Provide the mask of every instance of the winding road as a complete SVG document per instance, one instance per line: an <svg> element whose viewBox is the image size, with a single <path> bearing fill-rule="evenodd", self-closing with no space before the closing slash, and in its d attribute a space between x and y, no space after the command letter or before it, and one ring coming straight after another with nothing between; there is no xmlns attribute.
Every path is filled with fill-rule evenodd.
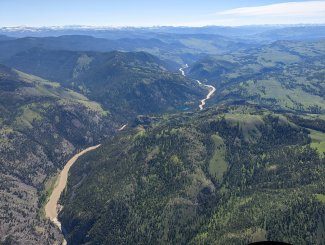
<svg viewBox="0 0 325 245"><path fill-rule="evenodd" d="M197 81L199 85L204 86L208 88L209 92L206 97L207 98L205 98L201 100L201 104L199 106L200 110L203 110L205 105L206 105L206 101L211 98L212 95L216 92L216 88L214 86L210 85L203 84L203 83L198 80L195 81ZM185 66L180 68L179 70L184 77L186 76L185 73L184 69L188 68L189 66L186 64Z"/></svg>
<svg viewBox="0 0 325 245"><path fill-rule="evenodd" d="M64 190L67 184L68 174L69 171L71 167L76 161L79 157L85 154L98 148L101 145L97 145L88 148L78 153L71 158L66 164L60 174L58 178L58 182L56 186L55 186L51 195L45 207L45 213L46 217L50 219L60 230L62 233L62 227L60 222L58 219L58 214L61 210L63 206L60 206L58 202L61 194ZM66 244L66 243L65 239L62 244Z"/></svg>

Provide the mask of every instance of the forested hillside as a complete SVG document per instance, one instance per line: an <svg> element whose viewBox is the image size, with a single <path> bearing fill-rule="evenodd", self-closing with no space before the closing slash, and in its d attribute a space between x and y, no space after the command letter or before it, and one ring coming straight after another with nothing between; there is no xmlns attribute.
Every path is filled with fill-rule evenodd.
<svg viewBox="0 0 325 245"><path fill-rule="evenodd" d="M208 57L192 65L189 71L190 76L197 79L206 79L212 84L216 85L218 89L217 94L214 98L215 102L228 103L238 103L247 102L264 106L274 110L298 111L302 112L319 113L325 113L325 85L324 81L325 57L325 40L317 41L278 41L272 44L240 52L228 54L223 56Z"/></svg>
<svg viewBox="0 0 325 245"><path fill-rule="evenodd" d="M65 207L61 215L62 222L67 231L67 240L72 244L85 244L89 242L96 244L242 244L254 241L267 239L284 241L296 244L321 244L325 235L323 229L325 209L324 198L325 171L324 164L324 145L319 143L324 137L324 119L320 117L296 117L294 122L290 115L274 113L260 108L248 106L229 106L210 109L202 113L189 113L166 116L146 127L139 125L133 129L119 134L106 142L102 147L79 160L72 168L68 189L63 200ZM305 124L306 120L312 125L318 125L312 130Z"/></svg>
<svg viewBox="0 0 325 245"><path fill-rule="evenodd" d="M244 48L250 47L252 42L248 42L242 39L236 39L211 33L183 33L157 33L145 31L141 33L139 30L113 31L108 30L98 34L87 32L84 33L80 32L73 36L73 31L57 36L51 35L43 37L35 37L38 33L34 33L30 36L23 36L22 38L10 39L6 38L0 39L0 61L2 62L11 57L22 52L35 48L40 48L57 51L61 50L76 51L110 52L115 50L129 52L143 51L159 57L174 64L180 64L184 62L191 62L195 61L200 57L210 54L220 54Z"/></svg>
<svg viewBox="0 0 325 245"><path fill-rule="evenodd" d="M139 114L143 114L173 111L183 109L196 108L200 98L204 97L206 90L200 88L194 80L187 79L178 74L169 71L167 63L160 60L156 57L144 52L130 53L118 52L118 51L107 53L82 52L62 51L51 51L39 49L34 49L10 58L6 63L24 71L47 78L48 79L59 82L64 86L75 90L102 104L105 109L112 111L113 114L129 119Z"/></svg>
<svg viewBox="0 0 325 245"><path fill-rule="evenodd" d="M40 244L53 243L61 240L60 235L49 222L41 218L41 208L47 196L44 191L45 185L58 171L72 154L88 145L92 145L100 141L119 126L114 124L110 117L109 112L103 110L99 104L90 101L82 95L70 90L64 89L58 84L0 65L0 200L0 233L1 241L30 244Z"/></svg>

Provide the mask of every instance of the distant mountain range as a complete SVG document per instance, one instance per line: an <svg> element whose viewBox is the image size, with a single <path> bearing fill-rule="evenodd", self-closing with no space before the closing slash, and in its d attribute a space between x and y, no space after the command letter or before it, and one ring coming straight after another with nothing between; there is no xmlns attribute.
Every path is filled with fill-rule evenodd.
<svg viewBox="0 0 325 245"><path fill-rule="evenodd" d="M32 48L40 48L54 50L89 51L106 52L115 50L124 51L142 51L150 53L159 57L169 62L178 68L180 64L189 63L193 62L199 58L211 54L218 54L237 50L246 47L251 47L251 43L243 40L238 40L213 34L165 34L159 33L152 35L143 35L139 37L134 36L130 33L120 38L109 39L102 37L93 37L91 33L83 33L83 35L67 35L56 37L27 37L14 39L7 37L2 37L3 40L0 39L0 62L20 52L28 50ZM113 33L114 37L118 35Z"/></svg>
<svg viewBox="0 0 325 245"><path fill-rule="evenodd" d="M310 39L324 37L325 24L319 24L315 25L307 24L301 24L297 25L266 25L244 26L231 27L227 26L213 26L193 27L181 26L177 27L171 26L143 27L114 27L76 26L63 26L41 27L27 27L23 26L13 27L0 27L0 34L18 37L32 36L39 37L53 36L70 35L91 35L91 36L111 39L128 38L135 38L144 37L149 38L161 33L168 34L208 34L221 35L229 37L244 38L248 38L258 40L262 40L295 39Z"/></svg>

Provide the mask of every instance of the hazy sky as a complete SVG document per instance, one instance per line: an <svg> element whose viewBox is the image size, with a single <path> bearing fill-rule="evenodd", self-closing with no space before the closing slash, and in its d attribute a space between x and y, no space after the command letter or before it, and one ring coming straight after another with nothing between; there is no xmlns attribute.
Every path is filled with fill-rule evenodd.
<svg viewBox="0 0 325 245"><path fill-rule="evenodd" d="M191 26L216 25L239 25L262 24L287 24L310 23L325 23L325 0L319 1L311 1L251 0L0 0L0 26L49 26L72 25L105 26L154 26L158 25Z"/></svg>

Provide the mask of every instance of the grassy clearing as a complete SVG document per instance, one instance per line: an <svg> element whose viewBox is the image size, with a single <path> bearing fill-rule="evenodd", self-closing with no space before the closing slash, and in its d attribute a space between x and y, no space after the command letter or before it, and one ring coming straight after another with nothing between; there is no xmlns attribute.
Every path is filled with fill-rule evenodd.
<svg viewBox="0 0 325 245"><path fill-rule="evenodd" d="M324 154L325 152L325 133L319 132L320 131L310 130L310 137L312 141L311 142L311 147L316 149L320 154Z"/></svg>
<svg viewBox="0 0 325 245"><path fill-rule="evenodd" d="M189 38L185 39L181 39L180 42L186 46L192 49L196 49L199 51L206 51L212 53L218 53L219 51L217 47L210 41L193 38Z"/></svg>
<svg viewBox="0 0 325 245"><path fill-rule="evenodd" d="M286 89L280 82L273 79L263 80L254 81L250 80L243 83L241 85L243 92L244 97L252 97L256 96L268 104L267 100L274 100L277 105L291 110L300 109L308 110L309 107L314 106L319 106L323 111L325 108L325 102L323 98L317 95L310 94L298 87L290 89Z"/></svg>
<svg viewBox="0 0 325 245"><path fill-rule="evenodd" d="M225 160L226 150L224 142L222 138L218 135L212 135L212 138L214 143L215 149L212 158L209 163L209 167L208 169L210 174L213 176L220 182L223 180L223 176L226 171L227 171L228 165L226 161Z"/></svg>
<svg viewBox="0 0 325 245"><path fill-rule="evenodd" d="M78 77L80 72L88 69L90 64L93 60L94 58L89 56L85 54L84 54L80 56L77 61L77 64L73 71L73 78L77 78Z"/></svg>
<svg viewBox="0 0 325 245"><path fill-rule="evenodd" d="M8 135L13 134L11 133L15 133L14 132L13 128L12 128L5 126L1 126L0 124L0 147L3 148L10 147L11 143L9 142L11 141L8 137Z"/></svg>
<svg viewBox="0 0 325 245"><path fill-rule="evenodd" d="M325 115L319 114L303 114L305 115L300 115L300 117L307 119L314 119L312 120L318 119L325 120Z"/></svg>
<svg viewBox="0 0 325 245"><path fill-rule="evenodd" d="M259 55L258 60L262 63L266 62L273 63L283 62L284 63L292 63L300 61L300 60L299 56L293 55L289 53L274 49L270 49L270 50L267 49Z"/></svg>
<svg viewBox="0 0 325 245"><path fill-rule="evenodd" d="M39 84L48 86L54 88L59 88L60 86L60 84L55 82L51 82L47 80L41 78L33 75L24 73L17 70L15 70L15 71L19 77L21 79L26 82L35 84Z"/></svg>
<svg viewBox="0 0 325 245"><path fill-rule="evenodd" d="M16 71L20 78L24 81L29 83L33 83L36 87L27 87L22 90L24 94L29 96L44 97L54 98L59 99L59 103L62 105L73 103L77 103L81 104L90 110L101 113L101 115L106 116L111 113L108 111L104 111L100 104L89 100L86 96L76 92L68 89L64 89L57 83L48 81L35 76ZM19 119L19 123L26 126L30 127L30 121L24 117ZM82 57L80 62L86 63L91 62L84 57Z"/></svg>
<svg viewBox="0 0 325 245"><path fill-rule="evenodd" d="M136 129L137 133L134 135L134 139L143 137L144 135L145 137L146 132L144 128L142 126L138 126Z"/></svg>
<svg viewBox="0 0 325 245"><path fill-rule="evenodd" d="M321 202L324 203L325 203L325 195L323 194L315 194L316 199Z"/></svg>
<svg viewBox="0 0 325 245"><path fill-rule="evenodd" d="M21 114L17 117L15 121L16 125L20 128L33 128L32 124L33 124L34 121L38 121L42 120L42 117L38 112L27 106L28 107L24 107Z"/></svg>
<svg viewBox="0 0 325 245"><path fill-rule="evenodd" d="M0 134L6 134L13 133L14 132L13 128L6 126L1 128L0 129Z"/></svg>
<svg viewBox="0 0 325 245"><path fill-rule="evenodd" d="M60 94L60 98L62 98L59 103L63 105L71 103L77 103L81 104L91 111L94 111L99 113L102 115L106 116L111 113L108 111L104 111L100 104L96 102L91 101L86 97L83 95L78 93L71 90L61 90L59 96Z"/></svg>
<svg viewBox="0 0 325 245"><path fill-rule="evenodd" d="M240 114L226 114L224 118L234 126L238 125L240 129L241 129L246 142L253 142L261 136L261 134L258 128L260 126L264 124L264 122L262 116L258 115Z"/></svg>

